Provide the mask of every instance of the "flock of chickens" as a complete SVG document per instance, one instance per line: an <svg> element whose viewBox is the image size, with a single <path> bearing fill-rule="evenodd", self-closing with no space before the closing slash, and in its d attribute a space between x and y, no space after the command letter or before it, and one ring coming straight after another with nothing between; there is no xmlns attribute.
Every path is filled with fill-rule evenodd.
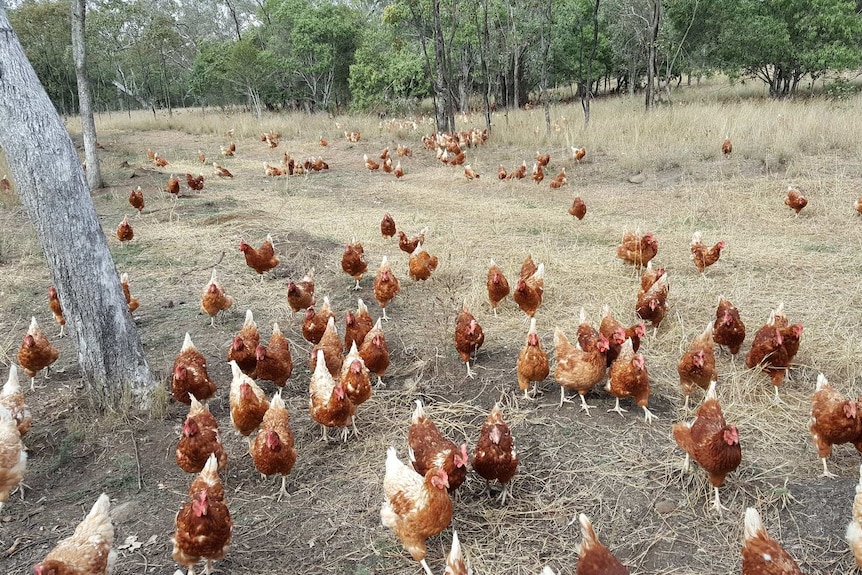
<svg viewBox="0 0 862 575"><path fill-rule="evenodd" d="M498 403L488 415L471 458L466 443L459 446L443 436L417 399L408 433L409 465L402 462L393 446L386 452L381 519L428 574L426 541L450 525L453 513L452 495L466 479L468 462L485 481L500 481L504 505L519 462L514 440ZM287 298L291 311L303 313L302 336L314 346L310 355L309 412L323 430L338 429L343 442L356 432L355 410L373 395L372 373L380 386L390 361L381 321L387 319L386 306L400 293L400 282L385 256L374 277L373 292L382 314L375 324L363 300L345 315L343 341L327 296L317 307L313 269L297 282L288 282ZM607 376L605 388L616 400L613 410L623 415L620 399L632 397L649 424L656 417L649 409L650 381L644 354L638 352L649 321L655 334L667 312L670 287L667 270L651 266L660 246L655 235L638 231L625 233L615 255L640 272L635 311L641 321L628 327L619 323L606 305L598 328L589 323L582 308L575 340L571 341L559 327L554 330L554 378L560 386L560 406L571 401L566 390L578 392L581 411L591 414L585 395ZM172 396L189 407L176 450L176 462L185 472L198 475L191 484L188 499L176 516L173 559L192 573L197 562L206 561L205 573L228 551L232 524L219 474L228 463L217 422L205 403L218 389L207 373L207 362L187 333L172 370ZM235 429L246 438L253 463L263 476L282 475L278 499L287 494L286 479L298 459L289 416L280 392L294 371L290 345L276 323L264 345L250 309L226 353L231 368L230 417ZM673 425L673 438L685 453L685 468L692 459L705 470L714 489L714 508L721 512L719 488L742 461L739 430L726 422L716 394L715 343L726 347L735 357L746 339L746 329L734 304L721 296L713 319L682 355L677 366L685 409L695 388L706 390L694 420ZM502 269L492 260L487 272L487 293L493 311L509 295L530 320L526 341L517 358L518 387L531 400L538 384L550 376L551 362L538 337L536 313L543 303L545 266L527 255L512 289ZM34 570L36 574L105 574L114 560L108 497L103 494L71 537L60 542ZM27 452L21 440L32 424L14 364L0 396L0 509L24 476ZM852 443L862 452L862 419L857 400L843 398L820 374L812 401L810 430L828 476L827 459L834 444ZM754 335L744 363L750 368L761 368L770 376L778 402L778 389L799 348L803 325L790 323L780 304ZM757 510L749 508L745 514L744 575L801 573L789 555L766 532ZM393 217L385 213L379 228L384 238L398 237L399 248L410 255L408 273L414 281L429 280L440 262L424 248L427 228L412 238L397 229ZM579 515L582 538L577 572L582 575L629 573L597 537L588 517ZM18 352L18 363L32 382L60 356L33 318ZM458 134L435 134L422 139L444 164L464 165L467 179L480 178L465 161L464 147L484 144L488 133L473 130ZM484 343L484 330L465 304L455 319L454 346L472 379L471 360ZM261 277L280 263L270 236L257 249L243 241L238 245L248 266ZM201 295L201 308L215 326L216 315L235 304L213 272ZM346 243L340 265L358 289L369 268L361 242ZM690 243L691 259L700 273L719 260L725 241L708 246L696 231ZM277 176L329 169L320 156L297 163L285 152L282 169L265 163L266 175ZM847 538L862 568L862 478ZM469 572L455 531L445 573L463 575ZM65 321L56 288L49 288L49 305L63 337ZM551 156L537 153L532 178L539 184ZM808 201L791 187L784 202L798 213ZM384 170L402 178L400 161L394 167L387 148L380 156ZM127 217L116 230L120 242L135 237ZM500 166L499 179L524 178L526 162L510 173ZM121 281L130 313L140 305L130 294L126 273ZM145 207L141 188L130 192L130 204L140 212ZM587 206L577 197L568 212L581 220ZM189 189L202 190L205 177L185 174ZM279 389L270 399L256 381L270 381ZM277 147L280 135L271 131L260 138L271 148ZM181 180L171 175L166 191L177 197ZM161 168L170 164L150 150L147 157ZM566 184L565 168L552 181L551 188ZM217 176L234 177L228 170L213 162ZM572 148L574 161L582 161L585 148ZM377 170L381 164L364 155L368 170ZM359 141L359 132L344 132L348 141ZM237 150L232 142L221 153L230 157ZM397 155L412 157L410 149L399 145ZM721 147L725 157L733 152L728 139ZM862 214L862 197L855 206Z"/></svg>

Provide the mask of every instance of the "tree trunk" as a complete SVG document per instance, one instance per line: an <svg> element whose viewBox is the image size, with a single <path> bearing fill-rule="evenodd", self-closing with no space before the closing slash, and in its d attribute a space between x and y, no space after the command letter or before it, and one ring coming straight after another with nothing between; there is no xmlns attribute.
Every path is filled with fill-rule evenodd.
<svg viewBox="0 0 862 575"><path fill-rule="evenodd" d="M440 113L437 118L437 130L450 132L454 131L454 111L452 103L452 96L449 90L449 83L446 72L446 57L445 44L440 17L440 0L433 0L433 12L435 47L436 72L435 89L436 97L440 99Z"/></svg>
<svg viewBox="0 0 862 575"><path fill-rule="evenodd" d="M657 67L657 38L659 30L661 15L661 0L652 0L652 5L653 11L648 32L648 50L647 73L647 81L645 101L645 108L650 111L655 105L655 97L656 89L655 82Z"/></svg>
<svg viewBox="0 0 862 575"><path fill-rule="evenodd" d="M78 350L78 361L89 391L97 404L122 409L132 401L143 408L149 405L155 384L144 355L138 331L128 309L114 264L71 139L39 81L7 19L5 9L0 6L0 139L21 200L27 210L43 248L54 284L57 288L69 329Z"/></svg>
<svg viewBox="0 0 862 575"><path fill-rule="evenodd" d="M519 79L520 60L519 59L520 45L518 41L517 33L515 23L514 8L510 3L509 7L509 11L511 26L512 38L513 56L514 60L513 64L512 75L513 99L515 108L520 108Z"/></svg>
<svg viewBox="0 0 862 575"><path fill-rule="evenodd" d="M483 5L483 14L484 18L483 27L481 31L477 21L476 27L480 50L479 51L481 65L483 73L484 87L483 94L484 112L486 127L489 135L492 129L491 122L490 93L491 95L491 78L488 63L488 56L487 52L490 40L488 12L488 1L484 0ZM478 12L476 18L478 21Z"/></svg>
<svg viewBox="0 0 862 575"><path fill-rule="evenodd" d="M73 0L71 11L72 49L75 65L79 102L79 111L82 127L82 134L87 168L86 173L87 181L90 189L94 190L102 187L102 181L99 162L96 147L96 133L86 60L86 47L84 37L86 10L86 0Z"/></svg>
<svg viewBox="0 0 862 575"><path fill-rule="evenodd" d="M598 38L598 17L600 0L595 0L593 15L593 41L588 59L587 70L586 84L588 88L582 98L582 105L584 113L584 127L587 128L590 120L590 105L592 97L592 66L596 55Z"/></svg>
<svg viewBox="0 0 862 575"><path fill-rule="evenodd" d="M551 2L547 2L545 16L540 36L542 55L541 78L541 93L546 124L546 134L550 137L551 131L550 107L548 90L549 78L549 59L550 47L552 40L550 36L552 29L552 21Z"/></svg>

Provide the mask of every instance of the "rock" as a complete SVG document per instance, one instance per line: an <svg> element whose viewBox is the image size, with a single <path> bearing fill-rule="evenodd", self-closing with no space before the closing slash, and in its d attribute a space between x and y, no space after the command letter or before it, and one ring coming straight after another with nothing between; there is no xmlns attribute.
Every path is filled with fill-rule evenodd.
<svg viewBox="0 0 862 575"><path fill-rule="evenodd" d="M642 172L630 176L628 179L629 182L635 184L641 184L645 182L646 177Z"/></svg>
<svg viewBox="0 0 862 575"><path fill-rule="evenodd" d="M667 515L671 513L676 510L677 506L676 502L669 500L663 500L656 503L655 507L655 511L661 515Z"/></svg>

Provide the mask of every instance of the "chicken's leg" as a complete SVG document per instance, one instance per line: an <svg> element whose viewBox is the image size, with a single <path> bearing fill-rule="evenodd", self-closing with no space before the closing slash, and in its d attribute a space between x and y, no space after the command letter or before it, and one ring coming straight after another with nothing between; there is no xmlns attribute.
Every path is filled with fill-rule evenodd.
<svg viewBox="0 0 862 575"><path fill-rule="evenodd" d="M322 440L323 442L328 443L328 430L327 426L323 425L321 425L322 429Z"/></svg>
<svg viewBox="0 0 862 575"><path fill-rule="evenodd" d="M827 463L827 459L828 458L824 457L820 459L822 459L823 467L823 472L822 477L830 478L834 478L837 476L836 475L828 471Z"/></svg>
<svg viewBox="0 0 862 575"><path fill-rule="evenodd" d="M59 332L58 338L62 338L65 337L65 325L61 325L60 334Z"/></svg>
<svg viewBox="0 0 862 575"><path fill-rule="evenodd" d="M562 408L564 403L570 403L574 402L570 399L566 397L565 387L561 386L560 387L560 392L561 390L560 398L560 402L559 407Z"/></svg>
<svg viewBox="0 0 862 575"><path fill-rule="evenodd" d="M475 372L470 368L469 361L466 361L465 363L467 371L467 377L473 379L475 376Z"/></svg>
<svg viewBox="0 0 862 575"><path fill-rule="evenodd" d="M190 565L188 569L187 575L195 575L194 565Z"/></svg>
<svg viewBox="0 0 862 575"><path fill-rule="evenodd" d="M215 316L211 316L211 327L215 328L214 320Z"/></svg>
<svg viewBox="0 0 862 575"><path fill-rule="evenodd" d="M779 396L779 390L778 386L774 386L774 392L775 390L773 402L776 404L780 404L783 403Z"/></svg>
<svg viewBox="0 0 862 575"><path fill-rule="evenodd" d="M683 473L688 473L690 470L690 454L686 453L682 468Z"/></svg>
<svg viewBox="0 0 862 575"><path fill-rule="evenodd" d="M354 292L355 291L361 290L360 281L361 280L357 279L354 281L356 282L354 287L353 288Z"/></svg>
<svg viewBox="0 0 862 575"><path fill-rule="evenodd" d="M510 484L508 483L504 483L502 492L501 497L501 505L505 505L506 499L510 489Z"/></svg>
<svg viewBox="0 0 862 575"><path fill-rule="evenodd" d="M730 510L721 504L720 499L719 492L719 488L714 486L714 500L713 507L720 515L722 510Z"/></svg>
<svg viewBox="0 0 862 575"><path fill-rule="evenodd" d="M616 412L620 414L622 418L623 417L623 413L629 411L624 409L620 408L619 398L616 398L615 407L612 409L608 410L608 412Z"/></svg>
<svg viewBox="0 0 862 575"><path fill-rule="evenodd" d="M279 502L281 501L283 497L288 496L289 498L289 495L286 489L286 482L287 476L283 475L282 478L281 487L279 493L277 497L277 501Z"/></svg>
<svg viewBox="0 0 862 575"><path fill-rule="evenodd" d="M534 401L535 399L535 395L536 391L534 387L527 386L529 387L525 389L524 390L524 399L528 401ZM532 391L533 393L530 392Z"/></svg>
<svg viewBox="0 0 862 575"><path fill-rule="evenodd" d="M358 437L359 433L356 424L356 419L355 415L353 415L351 420L352 424L352 427L354 435Z"/></svg>
<svg viewBox="0 0 862 575"><path fill-rule="evenodd" d="M645 421L647 424L651 424L654 419L658 419L658 417L653 414L646 406L642 406L643 412L644 410Z"/></svg>
<svg viewBox="0 0 862 575"><path fill-rule="evenodd" d="M433 575L433 573L427 563L425 559L423 558L420 562L420 563L424 570L427 575Z"/></svg>
<svg viewBox="0 0 862 575"><path fill-rule="evenodd" d="M688 410L689 408L689 402L690 396L691 395L687 394L685 395L685 399L683 407L684 410Z"/></svg>
<svg viewBox="0 0 862 575"><path fill-rule="evenodd" d="M494 316L498 318L497 309L495 306L493 309Z"/></svg>
<svg viewBox="0 0 862 575"><path fill-rule="evenodd" d="M377 379L377 387L380 388L385 388L385 385L381 377L378 374Z"/></svg>
<svg viewBox="0 0 862 575"><path fill-rule="evenodd" d="M589 415L590 417L589 409L596 408L596 406L591 406L586 403L585 396L582 394L578 394L580 395L581 403L581 411L586 411L588 417Z"/></svg>
<svg viewBox="0 0 862 575"><path fill-rule="evenodd" d="M345 426L345 427L341 428L340 434L341 436L342 442L345 443L348 441L349 434L350 428Z"/></svg>
<svg viewBox="0 0 862 575"><path fill-rule="evenodd" d="M263 285L264 283L264 275L262 274L260 274L260 284Z"/></svg>
<svg viewBox="0 0 862 575"><path fill-rule="evenodd" d="M31 377L31 386L30 391L33 392L35 391L35 377Z"/></svg>
<svg viewBox="0 0 862 575"><path fill-rule="evenodd" d="M210 559L206 559L205 567L203 575L211 575L212 571L212 565L213 561Z"/></svg>
<svg viewBox="0 0 862 575"><path fill-rule="evenodd" d="M387 316L385 307L383 307L382 310L382 319L386 321L389 321L389 319Z"/></svg>

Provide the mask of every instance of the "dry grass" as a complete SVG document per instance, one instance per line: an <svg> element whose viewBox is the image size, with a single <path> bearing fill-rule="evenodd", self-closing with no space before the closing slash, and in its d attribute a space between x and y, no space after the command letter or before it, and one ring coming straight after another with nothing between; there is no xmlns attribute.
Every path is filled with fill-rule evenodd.
<svg viewBox="0 0 862 575"><path fill-rule="evenodd" d="M98 124L110 188L93 195L120 271L127 271L142 307L136 314L151 365L164 381L186 330L208 358L221 390L210 406L223 427L232 460L227 476L236 542L222 566L223 572L256 572L293 563L301 573L419 573L409 557L379 522L384 452L390 444L406 457L405 439L413 400L420 396L444 434L473 446L492 402L502 398L522 457L512 502L505 507L485 496L483 482L472 474L458 495L453 522L476 574L536 574L546 562L565 573L575 572L578 512L591 516L600 536L635 573L725 573L738 570L744 507L757 506L771 531L809 573L851 573L853 561L841 539L857 479L858 460L845 445L836 449L829 466L841 479L825 481L807 431L809 401L818 371L844 392L860 395L860 222L851 205L862 187L862 145L852 128L862 108L859 98L849 103L737 101L715 86L693 91L676 105L644 116L639 101L600 100L593 103L593 125L584 132L578 107L553 108L554 132L544 136L541 110L497 115L489 145L467 154L482 180L467 182L460 169L440 166L418 141L431 127L385 129L372 117L254 116L185 110L155 121L148 114L102 117ZM595 323L605 302L622 321L632 321L637 279L613 254L624 229L654 231L661 243L657 262L669 270L671 309L656 338L643 343L653 387L650 408L661 418L650 428L630 401L626 418L604 413L614 402L603 390L588 399L601 408L589 419L570 405L557 410L558 388L552 379L541 385L546 394L533 404L516 397L515 360L528 326L510 299L495 319L486 300L484 277L491 257L513 278L527 253L547 265L545 301L538 316L543 345L551 350L554 325L573 333L581 305ZM363 242L372 271L387 254L403 284L385 329L394 360L385 387L358 411L361 435L346 445L323 445L306 411L307 345L286 305L284 281L316 268L318 299L328 294L339 318L356 304L351 280L340 271L341 245L354 237ZM683 477L669 427L685 418L675 367L680 354L711 318L720 293L738 305L751 335L782 300L790 320L805 324L802 345L780 406L772 405L768 379L721 354L719 393L728 419L738 424L745 455L721 492L729 511L719 517L711 511L711 489L701 469ZM247 308L252 308L264 337L275 320L291 341L298 365L286 391L299 453L288 502L261 502L277 485L260 481L230 428L227 407L228 368L220 361ZM173 569L166 537L188 481L173 465L172 443L185 409L173 404L166 420L135 425L145 490L136 496L131 479L111 489L117 499L156 497L165 510L121 525L117 537L158 535L158 543L121 557L120 573L139 572L144 564L166 573ZM45 299L47 277L30 230L11 227L24 217L17 207L2 223L17 240L2 263L0 327L18 334L33 310L45 325L51 325ZM386 210L409 236L429 225L427 247L442 263L430 282L415 285L406 275L407 256L379 234L379 220ZM487 332L474 380L467 380L451 341L455 314L465 301ZM494 179L497 165L531 164L536 150L551 152L553 170L566 167L570 184L562 189ZM198 148L236 173L233 182L207 175L206 191L173 201L160 192L170 173L199 172ZM221 283L238 300L213 331L198 310L198 296L216 263ZM257 245L270 232L283 262L262 286L236 249L240 238ZM265 178L260 164L278 159L284 150L299 158L322 154L332 171L296 178ZM403 181L363 169L361 157L400 141L413 147ZM688 239L699 228L707 241L727 240L723 258L701 278L689 260ZM129 208L125 196L140 183L148 203L129 246L119 246L112 231ZM50 434L36 437L33 490L57 489L44 470L57 448ZM782 203L787 184L799 185L811 202L797 220ZM429 541L429 562L439 573L450 542L450 532ZM584 198L590 210L581 223L565 213L574 193ZM166 170L152 171L144 158L151 147L172 162ZM286 139L273 151L256 139L265 130L280 130ZM61 368L75 379L72 344L62 341ZM233 127L238 156L222 159L217 153ZM587 161L574 166L568 146L587 146ZM734 156L725 161L718 150L726 134L734 140ZM377 315L368 277L359 293ZM342 130L361 131L359 144L346 143ZM633 172L645 173L644 185L627 183ZM104 440L91 440L96 453L108 452ZM460 126L481 125L476 117L462 120ZM331 142L325 150L316 143L321 134Z"/></svg>

